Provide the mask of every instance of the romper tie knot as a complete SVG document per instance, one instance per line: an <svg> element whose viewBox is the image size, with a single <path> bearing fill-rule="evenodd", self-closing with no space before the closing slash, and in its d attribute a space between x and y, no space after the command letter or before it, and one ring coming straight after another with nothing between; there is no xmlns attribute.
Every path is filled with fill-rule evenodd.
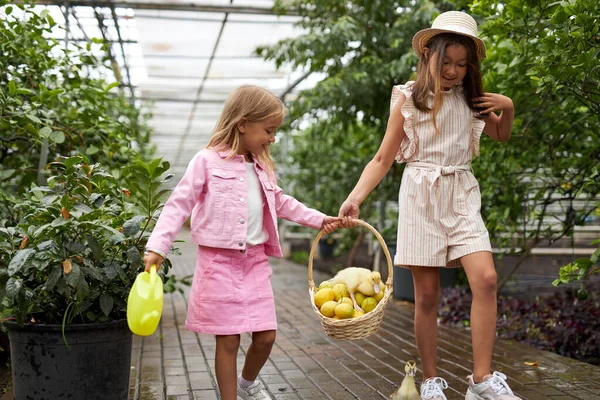
<svg viewBox="0 0 600 400"><path fill-rule="evenodd" d="M452 205L453 211L460 215L468 216L466 201L467 195L461 175L466 172L470 171L470 165L468 164L452 166L442 166L430 163L420 162L412 162L407 164L407 168L413 168L429 170L434 172L430 187L431 198L437 198L435 191L435 185L441 176L445 176L454 175L454 195Z"/></svg>
<svg viewBox="0 0 600 400"><path fill-rule="evenodd" d="M440 174L443 176L454 174L458 170L453 166L441 166L440 169Z"/></svg>

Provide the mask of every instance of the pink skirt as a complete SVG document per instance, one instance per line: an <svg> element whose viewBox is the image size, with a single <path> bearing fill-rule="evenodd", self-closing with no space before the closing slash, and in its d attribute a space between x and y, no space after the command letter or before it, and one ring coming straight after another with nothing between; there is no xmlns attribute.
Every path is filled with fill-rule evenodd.
<svg viewBox="0 0 600 400"><path fill-rule="evenodd" d="M217 335L229 335L278 329L277 325L273 292L270 280L272 273L263 245L258 245L243 251L199 246L196 267L189 299L186 323L186 328L191 331Z"/></svg>

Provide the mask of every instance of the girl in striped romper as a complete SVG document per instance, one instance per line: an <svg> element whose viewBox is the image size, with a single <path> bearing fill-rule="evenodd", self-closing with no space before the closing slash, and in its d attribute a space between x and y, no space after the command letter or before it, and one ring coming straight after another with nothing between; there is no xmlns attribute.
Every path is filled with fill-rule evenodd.
<svg viewBox="0 0 600 400"><path fill-rule="evenodd" d="M490 373L497 314L497 277L493 261L489 236L480 213L481 199L478 183L471 171L470 163L473 156L479 155L479 140L482 132L500 143L509 140L514 116L513 104L510 98L499 94L483 93L479 60L485 57L485 44L477 36L476 21L466 13L451 11L437 17L431 28L420 31L413 38L413 48L420 59L415 80L393 88L389 121L385 136L377 153L364 170L356 186L341 207L339 217L345 217L342 226L353 226L351 218L357 218L360 204L381 180L395 160L406 163L399 195L399 214L396 265L412 269L415 297L415 335L424 374L421 395L422 399L447 400L443 392L449 385L436 371L437 345L437 309L440 295L439 268L464 267L473 296L471 319L474 371L468 378L466 400L518 400L506 382L506 376L499 372Z"/></svg>

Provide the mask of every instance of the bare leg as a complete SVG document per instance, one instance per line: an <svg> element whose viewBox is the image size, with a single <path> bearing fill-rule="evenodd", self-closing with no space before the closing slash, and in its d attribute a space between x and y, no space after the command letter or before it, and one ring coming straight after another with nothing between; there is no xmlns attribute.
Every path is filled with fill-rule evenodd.
<svg viewBox="0 0 600 400"><path fill-rule="evenodd" d="M242 378L248 381L255 381L260 371L266 362L271 352L276 336L276 331L274 330L267 331L255 332L252 335L252 343L248 350L242 372Z"/></svg>
<svg viewBox="0 0 600 400"><path fill-rule="evenodd" d="M481 382L484 376L490 374L493 349L496 332L497 316L497 275L494 266L493 258L491 252L477 252L461 258L461 262L465 270L473 297L471 311L471 328L474 368L473 375L475 382Z"/></svg>
<svg viewBox="0 0 600 400"><path fill-rule="evenodd" d="M216 336L216 348L215 367L217 380L222 400L237 400L237 376L236 359L240 341L240 335L227 335L225 336Z"/></svg>
<svg viewBox="0 0 600 400"><path fill-rule="evenodd" d="M414 284L415 302L415 316L414 320L416 341L421 361L423 373L423 380L437 376L436 363L437 365L437 313L440 295L439 268L431 267L412 267L412 272Z"/></svg>

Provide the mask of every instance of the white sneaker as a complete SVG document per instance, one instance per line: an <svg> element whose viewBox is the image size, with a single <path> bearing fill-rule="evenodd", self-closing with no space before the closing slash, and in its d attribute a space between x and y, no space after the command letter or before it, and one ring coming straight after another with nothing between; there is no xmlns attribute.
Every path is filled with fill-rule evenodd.
<svg viewBox="0 0 600 400"><path fill-rule="evenodd" d="M252 385L246 388L241 388L238 381L237 390L237 394L244 400L273 400L268 393L260 381L256 380Z"/></svg>
<svg viewBox="0 0 600 400"><path fill-rule="evenodd" d="M465 396L465 400L521 400L521 398L515 395L506 381L506 375L496 371L491 375L487 375L481 383L475 384L473 380L473 375L468 375L469 387Z"/></svg>
<svg viewBox="0 0 600 400"><path fill-rule="evenodd" d="M446 396L444 395L443 390L448 388L448 383L442 378L438 377L430 378L423 382L420 389L421 399L424 400L447 400Z"/></svg>

